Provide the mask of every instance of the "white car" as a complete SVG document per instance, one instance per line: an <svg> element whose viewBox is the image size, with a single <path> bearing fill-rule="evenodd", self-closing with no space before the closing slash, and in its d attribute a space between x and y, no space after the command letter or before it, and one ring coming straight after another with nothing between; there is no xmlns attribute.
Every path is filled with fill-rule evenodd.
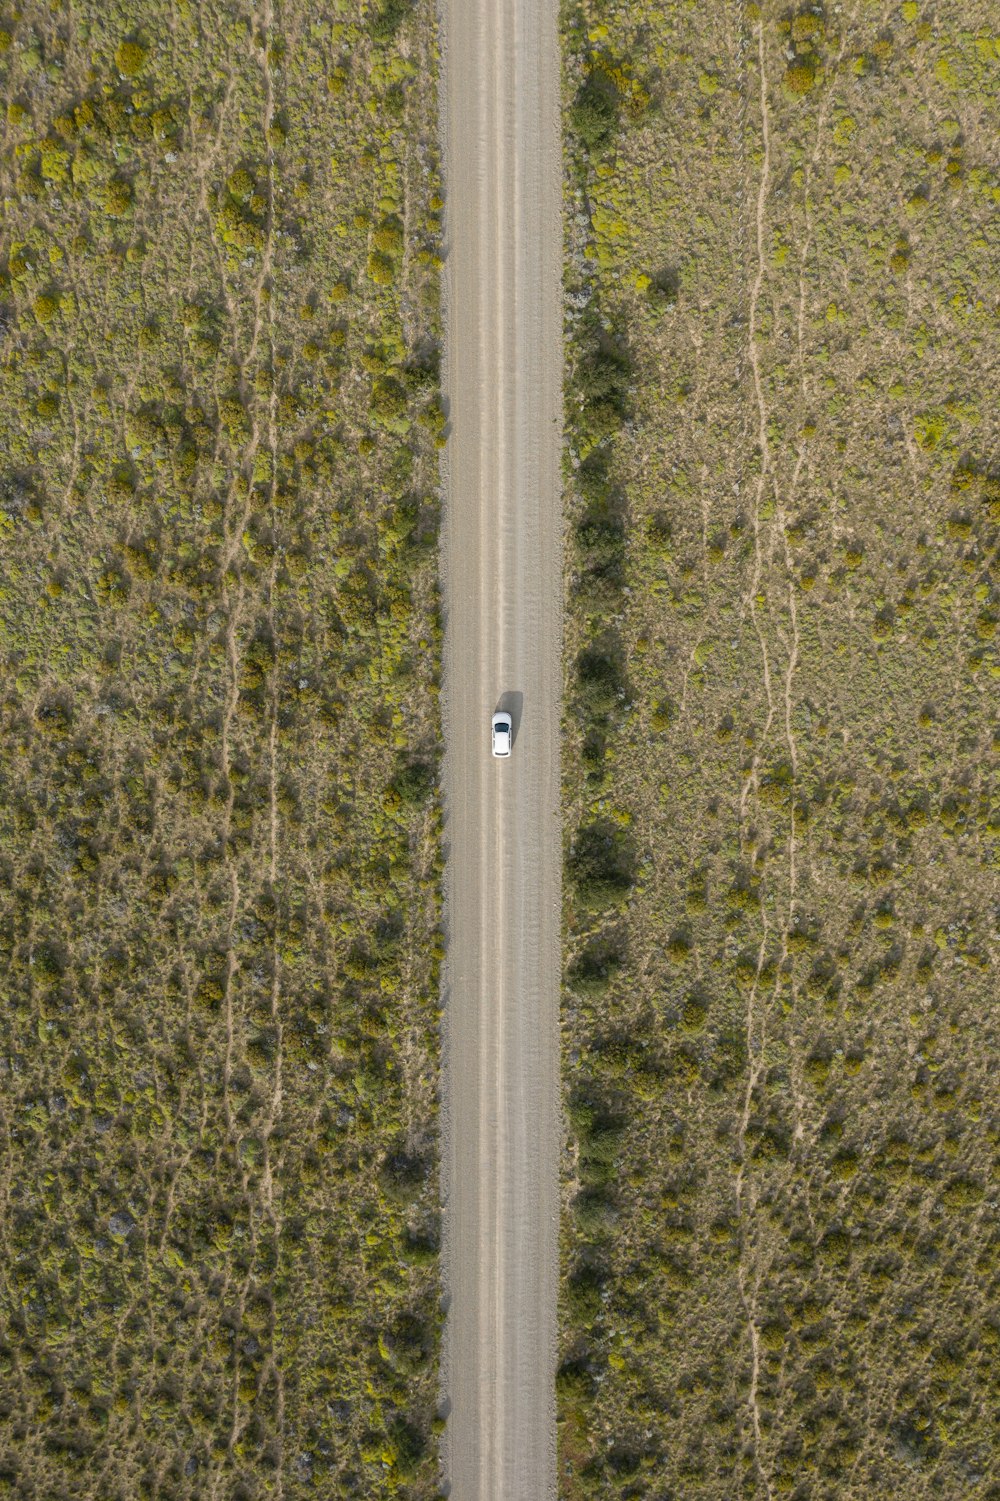
<svg viewBox="0 0 1000 1501"><path fill-rule="evenodd" d="M496 712L492 717L492 753L495 758L510 757L512 745L512 718L508 712Z"/></svg>

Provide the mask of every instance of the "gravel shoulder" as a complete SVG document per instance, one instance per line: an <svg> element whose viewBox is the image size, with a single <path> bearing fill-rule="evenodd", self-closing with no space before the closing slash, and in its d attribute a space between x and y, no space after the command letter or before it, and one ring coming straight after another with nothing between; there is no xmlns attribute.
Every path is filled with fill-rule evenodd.
<svg viewBox="0 0 1000 1501"><path fill-rule="evenodd" d="M445 389L452 428L447 452L444 544L447 903L444 1154L446 1321L444 1391L450 1414L445 1445L446 1486L456 1501L534 1501L555 1494L554 1366L556 1349L560 882L559 761L562 614L560 473L562 360L559 87L556 6L504 0L444 0L444 117L447 236ZM489 752L489 715L502 704L514 713L516 741L510 762L493 762Z"/></svg>

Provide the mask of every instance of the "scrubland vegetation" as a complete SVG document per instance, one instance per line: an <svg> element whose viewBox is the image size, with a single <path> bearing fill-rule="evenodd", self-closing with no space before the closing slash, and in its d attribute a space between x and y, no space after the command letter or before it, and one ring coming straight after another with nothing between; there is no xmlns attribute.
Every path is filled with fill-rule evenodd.
<svg viewBox="0 0 1000 1501"><path fill-rule="evenodd" d="M559 1385L560 1492L565 1498L995 1497L998 1360L998 1004L997 565L1000 519L998 257L1000 46L995 9L987 4L697 5L565 5L568 488L564 1084L568 1120Z"/></svg>
<svg viewBox="0 0 1000 1501"><path fill-rule="evenodd" d="M0 940L5 965L0 1030L0 1496L53 1498L433 1494L438 1322L435 1112L438 936L437 681L438 213L432 5L103 5L77 0L0 15L5 217L0 250ZM816 7L569 4L564 7L568 328L565 1103L568 1118L558 1448L564 1497L997 1497L994 1398L998 1381L997 768L1000 333L996 294L1000 37L987 0Z"/></svg>
<svg viewBox="0 0 1000 1501"><path fill-rule="evenodd" d="M0 252L0 933L4 973L0 1026L0 1496L117 1498L426 1495L436 1490L437 1188L435 1132L438 929L437 678L438 214L435 15L425 0L369 4L75 3L27 6L0 16L5 214Z"/></svg>

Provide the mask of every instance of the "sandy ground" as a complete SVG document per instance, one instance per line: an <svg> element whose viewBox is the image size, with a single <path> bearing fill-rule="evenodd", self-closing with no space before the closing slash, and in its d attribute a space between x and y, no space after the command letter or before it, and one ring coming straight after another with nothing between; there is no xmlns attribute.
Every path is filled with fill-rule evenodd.
<svg viewBox="0 0 1000 1501"><path fill-rule="evenodd" d="M541 1501L555 1494L554 1364L556 1335L560 906L559 746L561 679L560 443L562 362L559 86L556 0L443 0L446 211L446 390L451 428L445 466L447 499L444 535L447 920L445 1057L444 1262L447 1307L443 1384L449 1415L445 1445L445 1490L456 1501ZM488 722L498 705L512 709L517 739L509 762L491 759Z"/></svg>

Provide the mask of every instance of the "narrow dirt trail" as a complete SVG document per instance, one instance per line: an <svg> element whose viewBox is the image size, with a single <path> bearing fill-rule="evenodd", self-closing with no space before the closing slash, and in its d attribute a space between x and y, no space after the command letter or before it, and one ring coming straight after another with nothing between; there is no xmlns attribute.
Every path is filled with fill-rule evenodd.
<svg viewBox="0 0 1000 1501"><path fill-rule="evenodd" d="M449 406L444 547L445 650L446 980L444 1202L447 1315L443 1385L449 1417L445 1447L445 1490L456 1501L544 1501L555 1494L555 1398L559 1112L558 1065L561 858L559 756L561 685L561 163L557 10L554 0L444 0L444 118L447 239L445 392ZM513 712L517 740L508 763L490 758L489 717L501 703Z"/></svg>

